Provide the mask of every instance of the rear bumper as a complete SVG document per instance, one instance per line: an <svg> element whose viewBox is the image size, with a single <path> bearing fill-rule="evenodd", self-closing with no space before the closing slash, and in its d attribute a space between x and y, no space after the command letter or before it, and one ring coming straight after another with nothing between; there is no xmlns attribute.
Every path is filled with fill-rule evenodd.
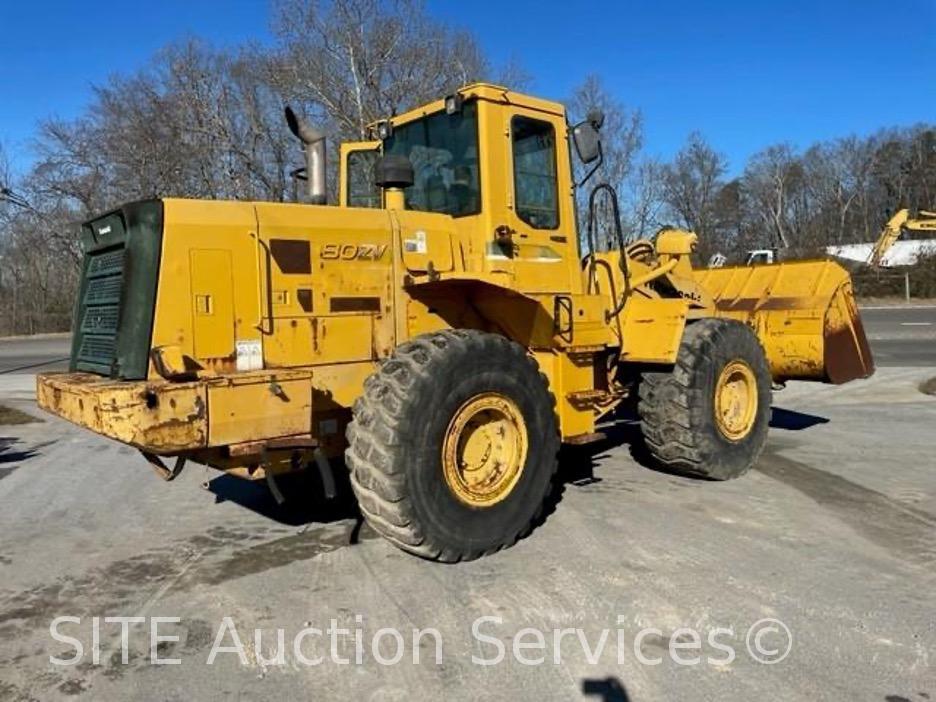
<svg viewBox="0 0 936 702"><path fill-rule="evenodd" d="M157 383L142 381L118 381L87 373L50 373L37 375L37 402L42 409L94 432L154 453L166 454L206 447L208 438L207 389L203 382L173 383Z"/></svg>
<svg viewBox="0 0 936 702"><path fill-rule="evenodd" d="M285 437L309 435L312 421L311 374L306 371L285 371L277 370L215 376L189 382L147 381L119 381L88 373L50 373L37 375L37 402L42 409L94 432L155 454L170 455Z"/></svg>

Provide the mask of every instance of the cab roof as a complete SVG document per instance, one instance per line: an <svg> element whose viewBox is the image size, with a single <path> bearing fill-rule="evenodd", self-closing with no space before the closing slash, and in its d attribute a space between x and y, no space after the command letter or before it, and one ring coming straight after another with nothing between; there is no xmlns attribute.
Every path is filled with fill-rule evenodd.
<svg viewBox="0 0 936 702"><path fill-rule="evenodd" d="M543 99L513 91L506 87L484 82L479 82L465 86L455 91L465 99L476 99L503 104L513 105L558 116L565 116L565 107L560 103ZM445 96L388 119L393 126L399 126L445 109ZM368 125L368 129L374 129L383 119Z"/></svg>

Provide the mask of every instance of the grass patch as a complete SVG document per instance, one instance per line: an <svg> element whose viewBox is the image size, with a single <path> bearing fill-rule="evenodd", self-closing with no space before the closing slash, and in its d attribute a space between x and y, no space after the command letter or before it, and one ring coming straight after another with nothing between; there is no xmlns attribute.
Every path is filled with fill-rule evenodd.
<svg viewBox="0 0 936 702"><path fill-rule="evenodd" d="M16 409L2 405L0 405L0 425L18 425L42 422L42 420L34 416Z"/></svg>
<svg viewBox="0 0 936 702"><path fill-rule="evenodd" d="M932 395L936 395L936 377L935 377L921 383L920 388L919 388L922 393Z"/></svg>

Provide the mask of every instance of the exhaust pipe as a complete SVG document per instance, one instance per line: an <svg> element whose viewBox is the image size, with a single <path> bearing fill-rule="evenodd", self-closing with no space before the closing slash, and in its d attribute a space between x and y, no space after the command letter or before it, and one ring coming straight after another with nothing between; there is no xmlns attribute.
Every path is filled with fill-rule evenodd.
<svg viewBox="0 0 936 702"><path fill-rule="evenodd" d="M311 204L322 205L327 204L325 182L326 156L325 135L302 119L297 116L290 106L285 106L285 115L287 124L291 132L302 142L306 160L306 178L308 186L308 194Z"/></svg>

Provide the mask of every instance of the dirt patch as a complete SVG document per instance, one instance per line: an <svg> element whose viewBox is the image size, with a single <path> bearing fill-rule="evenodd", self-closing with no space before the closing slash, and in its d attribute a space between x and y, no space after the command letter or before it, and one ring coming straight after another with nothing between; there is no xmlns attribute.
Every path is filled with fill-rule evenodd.
<svg viewBox="0 0 936 702"><path fill-rule="evenodd" d="M923 382L919 387L920 391L925 394L936 395L936 376L928 380Z"/></svg>
<svg viewBox="0 0 936 702"><path fill-rule="evenodd" d="M16 409L0 405L0 426L11 425L17 425L41 422L44 421L34 416Z"/></svg>
<svg viewBox="0 0 936 702"><path fill-rule="evenodd" d="M934 556L929 536L936 527L936 516L837 475L775 453L768 448L757 468L759 472L800 492L814 501L826 512L835 516L868 539L904 560L930 569Z"/></svg>

